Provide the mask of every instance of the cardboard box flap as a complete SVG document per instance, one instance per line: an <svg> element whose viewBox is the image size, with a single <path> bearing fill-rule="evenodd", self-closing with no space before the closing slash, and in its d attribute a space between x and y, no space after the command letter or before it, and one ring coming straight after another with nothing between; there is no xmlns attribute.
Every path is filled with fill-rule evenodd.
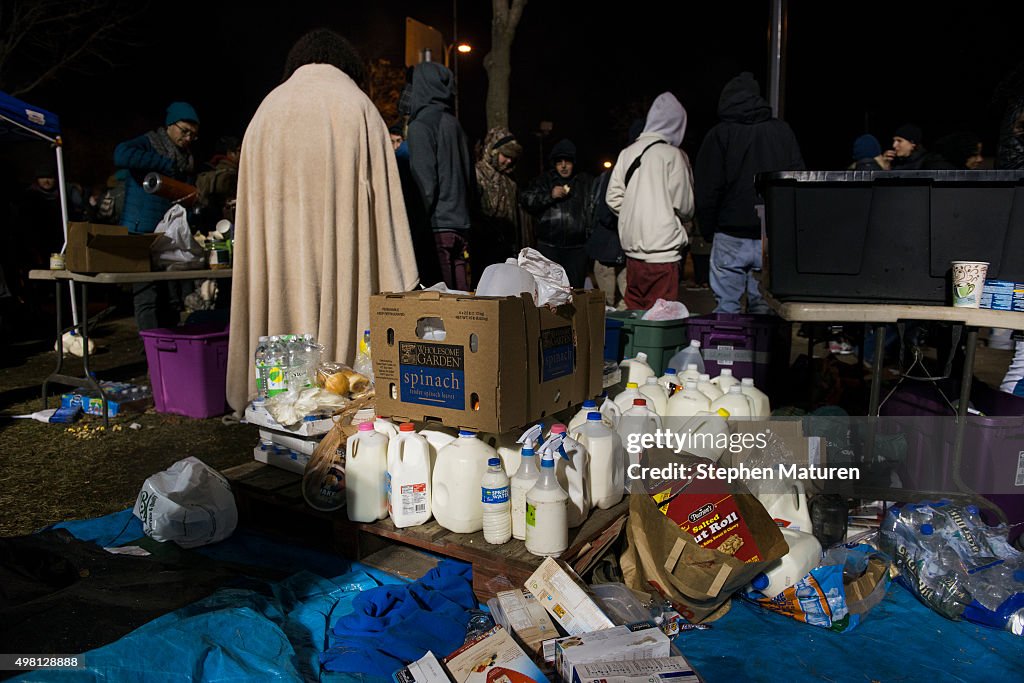
<svg viewBox="0 0 1024 683"><path fill-rule="evenodd" d="M86 239L87 248L107 252L119 252L127 248L134 249L143 245L150 246L162 235L154 234L128 234L122 235L100 234L89 234Z"/></svg>

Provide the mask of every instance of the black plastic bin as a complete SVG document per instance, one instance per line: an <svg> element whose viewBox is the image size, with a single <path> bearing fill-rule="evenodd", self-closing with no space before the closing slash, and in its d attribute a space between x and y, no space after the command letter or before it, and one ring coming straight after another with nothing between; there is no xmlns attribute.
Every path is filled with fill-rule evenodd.
<svg viewBox="0 0 1024 683"><path fill-rule="evenodd" d="M1024 282L1024 171L1010 171L776 172L759 175L757 183L766 203L768 289L780 301L872 302L939 305L949 304L949 272L951 260L989 261L988 279Z"/></svg>

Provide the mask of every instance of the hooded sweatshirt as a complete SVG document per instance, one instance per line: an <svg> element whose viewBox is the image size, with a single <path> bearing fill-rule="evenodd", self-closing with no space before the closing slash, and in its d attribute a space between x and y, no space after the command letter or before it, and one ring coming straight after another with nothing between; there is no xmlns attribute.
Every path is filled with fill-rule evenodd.
<svg viewBox="0 0 1024 683"><path fill-rule="evenodd" d="M467 230L470 226L470 195L473 185L473 165L465 135L457 119L451 114L454 97L452 73L442 65L432 62L425 62L416 66L413 73L410 100L410 119L407 138L412 176L431 227L435 230Z"/></svg>
<svg viewBox="0 0 1024 683"><path fill-rule="evenodd" d="M687 219L692 216L694 207L692 174L687 156L678 147L684 136L687 119L686 110L670 92L658 96L649 110L643 131L634 143L622 150L612 171L605 199L609 208L618 215L619 236L623 250L628 257L651 263L672 263L680 260L682 247L688 242L680 217ZM641 163L626 185L625 177L630 167L642 153Z"/></svg>
<svg viewBox="0 0 1024 683"><path fill-rule="evenodd" d="M796 138L788 124L772 117L771 107L761 95L758 83L748 71L728 81L722 92L718 105L719 122L706 135L698 154L695 168L697 216L702 234L709 240L718 231L737 237L759 239L761 235L760 219L755 207L763 202L755 189L755 177L758 173L782 170L804 170L804 164Z"/></svg>

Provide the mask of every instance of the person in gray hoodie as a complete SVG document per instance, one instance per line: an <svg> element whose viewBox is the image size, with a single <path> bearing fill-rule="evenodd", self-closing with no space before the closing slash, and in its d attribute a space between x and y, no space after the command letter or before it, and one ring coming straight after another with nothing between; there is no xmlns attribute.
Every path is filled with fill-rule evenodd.
<svg viewBox="0 0 1024 683"><path fill-rule="evenodd" d="M761 95L759 85L750 72L744 72L729 81L723 89L718 104L719 123L708 131L699 150L694 171L697 221L705 240L713 240L711 256L710 283L718 303L715 312L740 313L741 298L746 292L748 313L768 313L770 309L762 297L753 274L762 268L762 250L761 239L764 204L755 187L755 178L758 173L783 170L801 170L805 168L797 140L789 125L773 117L771 107Z"/></svg>
<svg viewBox="0 0 1024 683"><path fill-rule="evenodd" d="M474 185L473 164L465 134L458 121L451 112L454 99L453 73L443 66L433 62L423 62L413 69L410 98L410 119L406 138L409 154L410 171L418 193L423 215L433 235L443 280L450 289L470 290L469 251L470 209Z"/></svg>

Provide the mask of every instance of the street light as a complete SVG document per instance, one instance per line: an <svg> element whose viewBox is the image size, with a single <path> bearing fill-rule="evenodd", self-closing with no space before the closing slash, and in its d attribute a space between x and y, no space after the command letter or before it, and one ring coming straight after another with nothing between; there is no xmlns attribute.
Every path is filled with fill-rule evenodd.
<svg viewBox="0 0 1024 683"><path fill-rule="evenodd" d="M457 43L454 42L445 48L445 67L453 70L453 81L455 88L455 100L454 104L455 112L455 117L459 119L459 102L458 79L458 55L452 56L452 49L455 48L458 53L467 54L472 51L472 46L465 42Z"/></svg>

